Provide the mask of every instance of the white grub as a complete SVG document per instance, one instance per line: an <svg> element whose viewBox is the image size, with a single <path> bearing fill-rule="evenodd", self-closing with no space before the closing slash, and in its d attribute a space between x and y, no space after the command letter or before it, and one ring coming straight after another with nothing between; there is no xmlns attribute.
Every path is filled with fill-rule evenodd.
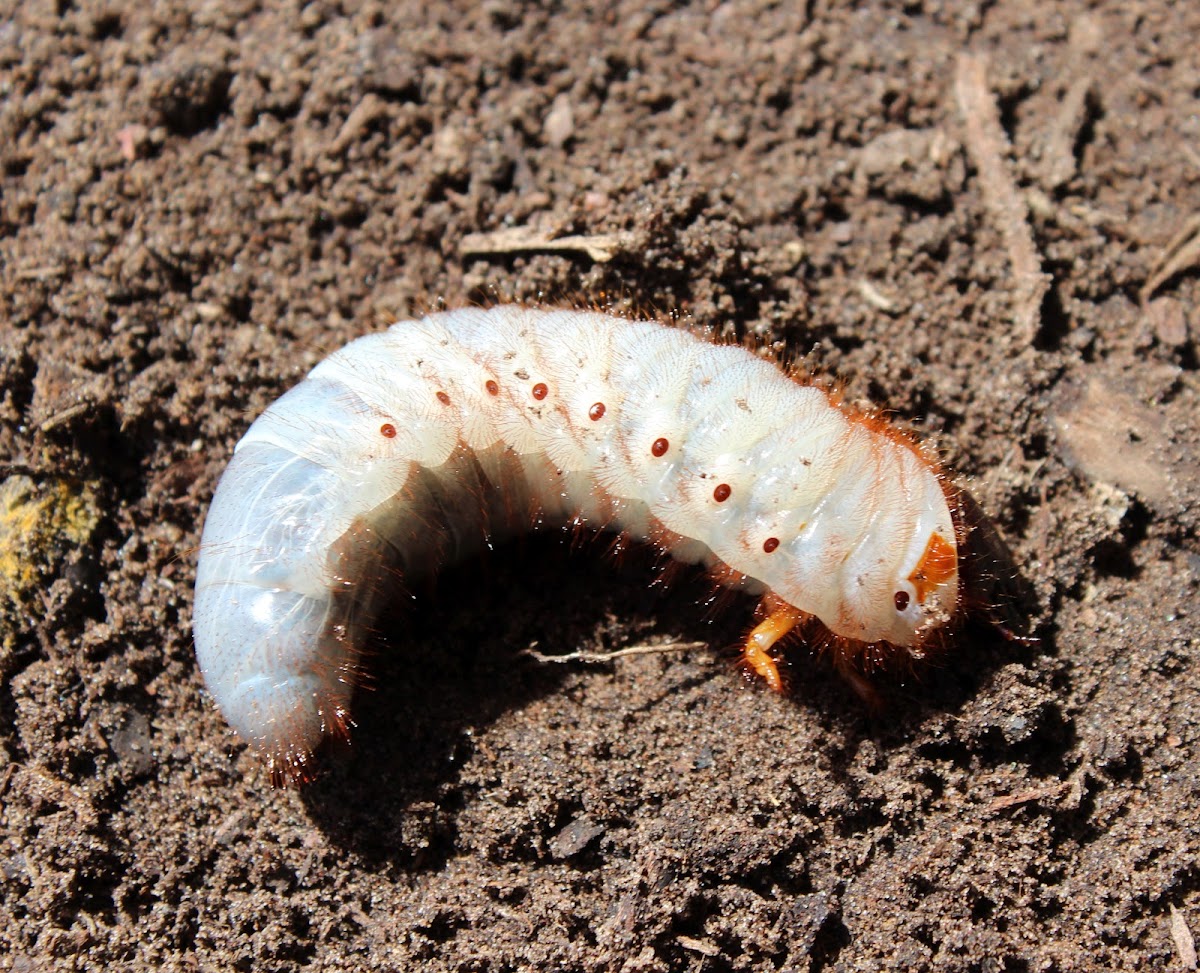
<svg viewBox="0 0 1200 973"><path fill-rule="evenodd" d="M345 733L363 631L373 623L389 576L408 580L499 539L540 526L608 530L655 544L681 562L704 564L719 583L764 597L765 617L745 642L744 661L774 688L782 688L770 647L794 628L813 625L840 660L873 665L895 652L919 659L960 610L958 492L912 440L877 418L847 409L822 388L800 383L744 348L713 345L674 328L592 312L503 306L436 313L356 340L320 363L305 380L269 407L241 440L217 490L204 528L197 580L194 639L206 683L227 720L268 759L274 778L305 779L310 753L325 735Z"/></svg>

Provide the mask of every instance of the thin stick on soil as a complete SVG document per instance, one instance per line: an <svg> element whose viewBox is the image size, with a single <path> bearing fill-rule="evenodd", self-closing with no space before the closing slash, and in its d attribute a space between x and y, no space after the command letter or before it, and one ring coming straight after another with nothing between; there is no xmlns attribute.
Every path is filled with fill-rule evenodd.
<svg viewBox="0 0 1200 973"><path fill-rule="evenodd" d="M548 235L527 227L501 228L489 233L470 234L464 237L460 245L460 252L466 256L535 252L558 253L582 253L598 264L608 262L617 254L629 248L630 242L628 235L620 233L570 236L553 239Z"/></svg>
<svg viewBox="0 0 1200 973"><path fill-rule="evenodd" d="M985 203L1004 240L1015 280L1014 309L1022 338L1028 343L1035 339L1040 329L1041 307L1050 282L1049 276L1043 272L1028 220L1028 210L1003 159L1010 145L1001 125L997 105L987 85L985 58L962 53L958 60L955 85L956 96L964 119L966 148L978 171Z"/></svg>
<svg viewBox="0 0 1200 973"><path fill-rule="evenodd" d="M521 653L541 663L567 663L571 662L596 663L608 663L620 658L637 655L656 654L688 651L705 647L708 643L700 642L670 642L661 644L639 644L607 652L591 652L580 650L562 655L549 655L542 653L535 648L536 642Z"/></svg>
<svg viewBox="0 0 1200 973"><path fill-rule="evenodd" d="M1200 214L1191 217L1169 243L1154 265L1140 293L1143 305L1165 283L1178 274L1200 266Z"/></svg>
<svg viewBox="0 0 1200 973"><path fill-rule="evenodd" d="M1195 970L1197 966L1197 955L1194 938L1183 916L1172 903L1170 909L1170 932L1183 970Z"/></svg>
<svg viewBox="0 0 1200 973"><path fill-rule="evenodd" d="M1095 82L1091 76L1084 76L1074 81L1063 98L1055 122L1046 139L1039 179L1048 191L1057 190L1073 178L1078 171L1077 144L1081 133L1091 114L1095 98Z"/></svg>

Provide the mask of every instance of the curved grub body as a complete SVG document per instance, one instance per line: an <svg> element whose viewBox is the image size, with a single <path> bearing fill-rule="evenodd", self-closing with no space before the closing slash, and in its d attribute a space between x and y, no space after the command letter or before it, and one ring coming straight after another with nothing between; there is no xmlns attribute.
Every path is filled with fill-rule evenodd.
<svg viewBox="0 0 1200 973"><path fill-rule="evenodd" d="M589 312L536 310L509 306L439 313L355 340L324 361L261 416L241 440L216 492L204 529L196 587L195 641L205 681L228 722L267 757L274 778L303 778L310 753L325 735L345 732L363 631L377 613L383 570L410 579L513 533L559 525L617 531L658 544L678 560L706 565L721 583L763 596L768 616L746 640L745 662L775 687L781 684L769 649L801 620L819 621L842 663L900 653L918 657L950 626L963 605L958 556L967 531L958 518L960 494L913 442L880 421L842 408L821 388L798 383L744 349L712 345L676 329Z"/></svg>

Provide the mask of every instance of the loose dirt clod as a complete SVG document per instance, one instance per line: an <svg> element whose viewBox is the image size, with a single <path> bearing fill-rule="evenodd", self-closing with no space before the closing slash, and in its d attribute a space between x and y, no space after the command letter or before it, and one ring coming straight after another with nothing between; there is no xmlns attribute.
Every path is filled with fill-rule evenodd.
<svg viewBox="0 0 1200 973"><path fill-rule="evenodd" d="M1079 394L1057 411L1053 423L1062 447L1060 451L1068 464L1089 478L1099 480L1140 496L1148 503L1156 505L1165 503L1172 491L1172 474L1163 461L1166 451L1166 429L1162 417L1101 377L1093 375Z"/></svg>
<svg viewBox="0 0 1200 973"><path fill-rule="evenodd" d="M99 520L96 498L89 487L58 479L37 482L26 476L9 476L0 485L0 660L22 634L28 635L30 616L40 614L39 593L54 577L67 560L77 556L87 543Z"/></svg>

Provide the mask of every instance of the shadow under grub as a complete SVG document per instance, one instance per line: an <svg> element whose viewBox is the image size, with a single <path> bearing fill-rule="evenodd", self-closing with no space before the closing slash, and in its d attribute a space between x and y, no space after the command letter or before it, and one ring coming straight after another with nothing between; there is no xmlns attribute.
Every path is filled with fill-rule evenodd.
<svg viewBox="0 0 1200 973"><path fill-rule="evenodd" d="M699 569L684 570L669 586L656 583L656 557L650 548L638 545L618 557L604 556L614 539L604 534L571 545L558 530L517 539L490 553L449 568L406 592L397 584L396 598L377 622L363 661L366 675L354 698L351 743L327 741L317 756L317 779L300 792L313 822L333 840L379 866L436 871L455 852L457 815L467 797L459 781L462 768L476 752L480 735L498 719L562 688L592 665L583 661L552 665L525 653L532 647L550 657L578 650L599 654L646 641L696 643L717 648L715 674L737 672L722 650L735 642L752 619L754 600L718 591L717 601L732 600L732 610L715 614L703 603L713 601L713 585Z"/></svg>
<svg viewBox="0 0 1200 973"><path fill-rule="evenodd" d="M570 545L560 530L523 537L495 551L449 568L406 591L400 584L377 624L363 661L367 674L355 697L352 743L327 743L318 757L318 778L301 792L313 822L335 842L381 868L437 870L456 853L458 816L470 795L461 782L462 769L476 753L482 733L496 720L562 688L589 664L546 665L523 653L534 644L551 656L575 651L604 652L647 641L678 641L708 645L712 677L725 677L736 692L738 645L753 623L755 599L715 587L702 570L663 562L648 545L635 545L612 557L613 535L599 534ZM822 652L798 643L784 657L791 699L796 707L818 707L841 725L846 739L872 738L886 748L912 736L932 713L957 711L981 690L990 673L1013 660L1030 660L1048 647L1016 638L995 619L977 613L936 656L873 674L867 684L875 695L862 699L862 690L843 679ZM990 607L1003 606L1005 622L1019 628L1031 603L999 536L982 527L977 531Z"/></svg>

